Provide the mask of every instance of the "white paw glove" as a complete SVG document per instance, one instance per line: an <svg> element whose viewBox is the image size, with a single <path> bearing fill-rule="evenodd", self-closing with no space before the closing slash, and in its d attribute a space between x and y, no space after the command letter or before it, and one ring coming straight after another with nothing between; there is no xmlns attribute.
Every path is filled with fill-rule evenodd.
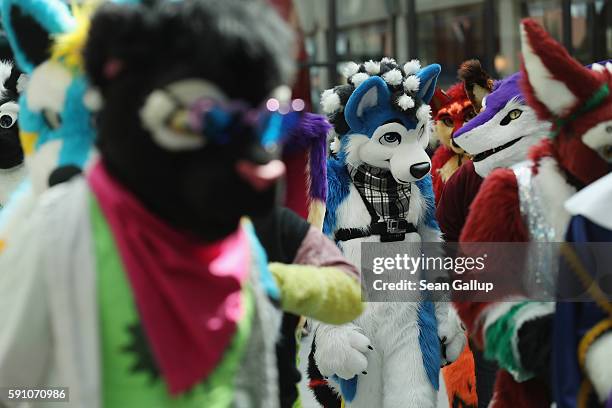
<svg viewBox="0 0 612 408"><path fill-rule="evenodd" d="M447 319L440 322L438 326L438 336L440 340L442 348L442 365L454 362L459 356L465 347L467 341L465 333L465 329L458 315L453 307L449 306Z"/></svg>
<svg viewBox="0 0 612 408"><path fill-rule="evenodd" d="M358 374L367 374L367 353L373 349L370 340L358 330L356 326L352 325L334 326L321 325L317 330L315 340L316 351L314 357L316 365L323 376L328 377L335 374L342 378L347 380L352 378Z"/></svg>

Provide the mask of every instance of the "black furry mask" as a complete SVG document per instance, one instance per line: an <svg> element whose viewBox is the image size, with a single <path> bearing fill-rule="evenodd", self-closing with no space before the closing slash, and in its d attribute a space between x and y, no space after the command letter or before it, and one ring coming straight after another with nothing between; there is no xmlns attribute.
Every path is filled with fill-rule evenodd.
<svg viewBox="0 0 612 408"><path fill-rule="evenodd" d="M238 162L246 158L253 162L253 151L261 155L261 163L270 160L274 155L264 150L251 134L236 132L223 144L208 143L179 137L170 129L155 130L157 112L165 112L167 100L154 98L155 93L172 89L180 104L187 105L208 92L202 84L213 84L227 101L240 100L253 107L260 105L271 91L286 81L287 56L292 55L287 43L278 39L288 38L285 26L272 10L256 2L199 0L187 0L180 2L170 2L150 7L109 4L102 6L94 16L85 53L86 67L93 85L100 91L104 104L98 116L98 144L102 159L111 174L135 194L149 209L174 226L207 241L219 239L236 229L241 216L262 214L273 206L275 198L275 186L259 191L251 186L236 170Z"/></svg>

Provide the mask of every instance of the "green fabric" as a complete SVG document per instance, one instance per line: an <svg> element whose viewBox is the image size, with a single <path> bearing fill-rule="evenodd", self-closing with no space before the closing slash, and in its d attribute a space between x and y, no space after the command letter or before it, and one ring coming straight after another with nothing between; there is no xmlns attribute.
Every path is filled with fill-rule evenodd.
<svg viewBox="0 0 612 408"><path fill-rule="evenodd" d="M599 106L608 96L610 92L608 84L606 83L601 86L585 103L582 107L575 112L566 117L558 117L554 119L555 127L550 133L550 137L553 138L557 136L560 132L563 127L569 123L572 122L585 113Z"/></svg>
<svg viewBox="0 0 612 408"><path fill-rule="evenodd" d="M238 324L237 331L226 354L218 367L202 384L181 395L173 397L168 392L165 384L159 376L155 377L151 371L139 370L147 364L146 354L139 356L132 352L126 351L137 342L143 345L144 337L133 335L133 329L138 326L139 318L128 281L110 230L96 201L92 197L91 214L95 245L100 322L102 379L102 408L168 408L225 408L231 405L234 394L234 379L247 346L254 314L254 300L251 288L246 287L243 293L244 316Z"/></svg>
<svg viewBox="0 0 612 408"><path fill-rule="evenodd" d="M523 302L514 306L487 328L485 335L485 357L491 360L495 360L500 366L510 372L517 381L524 381L533 377L533 374L523 369L519 361L516 360L513 350L513 339L516 334L515 317L520 310L528 305L530 302Z"/></svg>

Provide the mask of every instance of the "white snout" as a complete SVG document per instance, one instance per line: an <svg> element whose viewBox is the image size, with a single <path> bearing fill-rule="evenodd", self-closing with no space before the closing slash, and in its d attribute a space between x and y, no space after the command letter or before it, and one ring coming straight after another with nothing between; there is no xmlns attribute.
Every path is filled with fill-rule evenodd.
<svg viewBox="0 0 612 408"><path fill-rule="evenodd" d="M425 177L430 172L431 166L431 161L426 153L419 144L415 142L411 143L402 144L395 149L390 159L390 170L395 180L400 183L405 184L417 181Z"/></svg>

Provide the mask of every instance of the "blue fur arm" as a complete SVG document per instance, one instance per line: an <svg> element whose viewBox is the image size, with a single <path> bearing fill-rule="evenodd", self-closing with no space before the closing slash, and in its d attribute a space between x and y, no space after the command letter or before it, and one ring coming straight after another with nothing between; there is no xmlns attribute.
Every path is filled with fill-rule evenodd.
<svg viewBox="0 0 612 408"><path fill-rule="evenodd" d="M333 235L335 231L335 227L337 222L336 217L336 213L337 209L341 203L349 194L350 178L343 161L334 157L327 159L327 170L328 192L326 203L326 213L323 226L323 233L333 239Z"/></svg>

